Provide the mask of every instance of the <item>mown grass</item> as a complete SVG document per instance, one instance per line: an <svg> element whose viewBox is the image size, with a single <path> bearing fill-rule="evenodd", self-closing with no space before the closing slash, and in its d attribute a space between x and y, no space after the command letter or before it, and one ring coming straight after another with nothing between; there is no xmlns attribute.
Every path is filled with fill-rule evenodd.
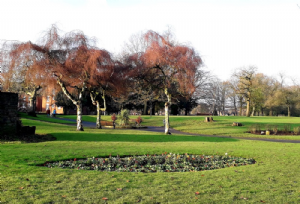
<svg viewBox="0 0 300 204"><path fill-rule="evenodd" d="M255 203L298 203L300 199L299 154L300 148L299 144L242 140L226 138L198 137L194 136L178 135L167 136L159 133L133 130L103 129L99 130L86 128L84 132L78 132L71 126L34 121L29 119L22 119L24 125L36 125L38 134L51 134L57 137L56 141L36 143L23 143L17 142L0 144L0 159L1 203L134 203L138 202L143 203L238 203L242 202ZM70 170L54 168L52 169L35 166L44 162L78 158L83 158L95 156L100 157L111 155L129 155L160 154L164 152L215 155L223 155L227 153L238 157L255 158L257 163L253 165L209 171L178 173L128 173ZM174 125L185 120L173 121ZM101 199L105 197L109 199L106 201Z"/></svg>
<svg viewBox="0 0 300 204"><path fill-rule="evenodd" d="M300 140L300 135L285 136L279 135L256 135L248 133L247 132L250 126L255 124L259 124L264 131L267 125L277 125L279 130L282 130L284 126L288 124L291 125L291 131L295 127L300 127L300 118L296 117L249 117L231 116L214 116L214 122L205 123L203 116L171 116L170 119L171 128L184 132L200 134L205 135L216 135L223 136L240 137L263 138L275 139L294 140ZM148 126L163 126L163 122L164 116L142 116L143 121L141 125ZM96 122L96 116L91 115L83 116L83 121ZM72 115L66 116L60 116L60 117L72 119L76 120L76 116ZM232 122L238 122L243 124L243 126L232 126ZM110 116L102 116L102 120L111 121ZM130 116L133 120L139 116Z"/></svg>
<svg viewBox="0 0 300 204"><path fill-rule="evenodd" d="M37 114L37 117L35 117L31 116L26 113L19 112L19 114L18 112L19 117L26 118L30 119L43 121L55 123L71 124L75 124L76 122L69 121L65 121L57 119L58 118L48 116L45 114Z"/></svg>

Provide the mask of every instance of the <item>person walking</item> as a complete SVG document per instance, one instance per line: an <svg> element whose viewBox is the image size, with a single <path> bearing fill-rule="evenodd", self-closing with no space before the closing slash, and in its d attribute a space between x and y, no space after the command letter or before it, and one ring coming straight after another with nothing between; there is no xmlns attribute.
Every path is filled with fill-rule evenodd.
<svg viewBox="0 0 300 204"><path fill-rule="evenodd" d="M46 113L49 118L50 114L50 109L47 109L46 112Z"/></svg>
<svg viewBox="0 0 300 204"><path fill-rule="evenodd" d="M54 109L52 113L52 116L55 117L56 117L56 109Z"/></svg>

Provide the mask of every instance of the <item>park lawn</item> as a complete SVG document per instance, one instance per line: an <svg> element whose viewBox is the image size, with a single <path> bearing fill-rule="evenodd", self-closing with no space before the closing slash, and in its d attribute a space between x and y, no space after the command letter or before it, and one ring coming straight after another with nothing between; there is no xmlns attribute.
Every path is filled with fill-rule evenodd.
<svg viewBox="0 0 300 204"><path fill-rule="evenodd" d="M36 143L26 143L16 142L0 144L0 159L1 203L137 203L240 203L244 202L253 203L299 203L300 197L300 160L298 154L300 150L299 144L242 140L227 138L202 137L178 135L166 135L150 132L134 130L103 129L99 130L86 128L84 132L75 131L75 127L64 125L48 123L26 119L21 119L24 125L37 125L37 134L51 134L57 137L56 141ZM174 173L129 173L89 171L39 167L35 164L43 164L44 162L77 158L112 156L155 154L160 154L164 152L185 154L224 155L225 153L234 156L256 159L257 163L253 165L198 172ZM107 202L101 198L108 198Z"/></svg>
<svg viewBox="0 0 300 204"><path fill-rule="evenodd" d="M170 127L183 132L200 134L205 135L211 135L226 136L235 137L266 138L270 139L293 140L300 140L300 135L268 135L256 135L248 133L247 132L252 125L256 124L260 124L262 130L266 130L266 125L274 125L278 126L279 131L283 129L284 125L290 125L292 132L294 127L300 127L300 117L268 117L258 116L254 117L232 116L214 116L214 122L208 123L204 122L205 117L201 116L170 116ZM141 116L143 120L142 125L145 126L163 126L164 116ZM93 115L83 115L83 121L95 122L97 117ZM61 117L71 119L76 119L76 115L62 115ZM244 125L240 127L232 126L233 122L238 122ZM101 116L101 119L104 120L111 121L110 116ZM130 116L131 119L135 119L139 116ZM115 122L118 123L118 120Z"/></svg>
<svg viewBox="0 0 300 204"><path fill-rule="evenodd" d="M26 113L20 112L18 113L19 117L26 118L30 119L43 121L55 123L71 124L75 124L76 122L69 121L65 121L58 119L54 117L50 117L46 115L48 114L37 114L37 117L30 116Z"/></svg>
<svg viewBox="0 0 300 204"><path fill-rule="evenodd" d="M268 117L258 116L254 117L232 116L213 116L214 122L204 122L204 117L191 116L183 117L171 117L171 126L175 129L184 132L196 133L200 134L209 135L215 135L237 137L265 138L275 139L296 140L300 140L300 135L283 136L277 135L257 135L246 133L252 125L258 124L261 126L261 130L266 130L267 125L277 125L279 130L282 130L285 125L290 125L292 132L294 127L300 127L300 117ZM232 126L232 122L238 122L243 124L243 126Z"/></svg>

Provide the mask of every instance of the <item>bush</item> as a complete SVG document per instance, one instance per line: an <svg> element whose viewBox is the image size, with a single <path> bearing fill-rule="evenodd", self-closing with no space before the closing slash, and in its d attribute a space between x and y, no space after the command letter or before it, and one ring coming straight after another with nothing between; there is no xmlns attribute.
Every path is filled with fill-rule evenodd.
<svg viewBox="0 0 300 204"><path fill-rule="evenodd" d="M254 124L249 127L249 132L254 133L262 131L261 130L260 124Z"/></svg>
<svg viewBox="0 0 300 204"><path fill-rule="evenodd" d="M129 110L125 109L124 108L121 112L120 116L119 120L120 119L119 125L124 126L129 124Z"/></svg>
<svg viewBox="0 0 300 204"><path fill-rule="evenodd" d="M283 127L283 132L285 133L289 133L291 130L291 125L289 124L285 124Z"/></svg>
<svg viewBox="0 0 300 204"><path fill-rule="evenodd" d="M268 131L272 131L274 128L272 125L268 124L265 126L267 132Z"/></svg>
<svg viewBox="0 0 300 204"><path fill-rule="evenodd" d="M298 135L300 132L300 126L296 127L294 127L293 130L294 134Z"/></svg>
<svg viewBox="0 0 300 204"><path fill-rule="evenodd" d="M278 133L278 126L276 125L273 126L273 131L275 135Z"/></svg>

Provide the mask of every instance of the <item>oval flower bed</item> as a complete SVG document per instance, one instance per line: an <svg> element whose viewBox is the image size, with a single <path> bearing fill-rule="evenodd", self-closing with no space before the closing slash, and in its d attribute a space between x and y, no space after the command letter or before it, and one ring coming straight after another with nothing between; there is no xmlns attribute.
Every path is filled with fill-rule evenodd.
<svg viewBox="0 0 300 204"><path fill-rule="evenodd" d="M53 162L47 162L43 165L50 168L56 167L72 169L89 170L107 171L130 172L182 172L197 171L218 169L227 167L247 165L255 163L255 160L251 158L250 159L235 157L227 156L223 156L187 155L189 154L182 155L169 153L170 154L152 155L136 156L124 157L122 158L118 156L116 157L100 158L76 159L63 161Z"/></svg>

